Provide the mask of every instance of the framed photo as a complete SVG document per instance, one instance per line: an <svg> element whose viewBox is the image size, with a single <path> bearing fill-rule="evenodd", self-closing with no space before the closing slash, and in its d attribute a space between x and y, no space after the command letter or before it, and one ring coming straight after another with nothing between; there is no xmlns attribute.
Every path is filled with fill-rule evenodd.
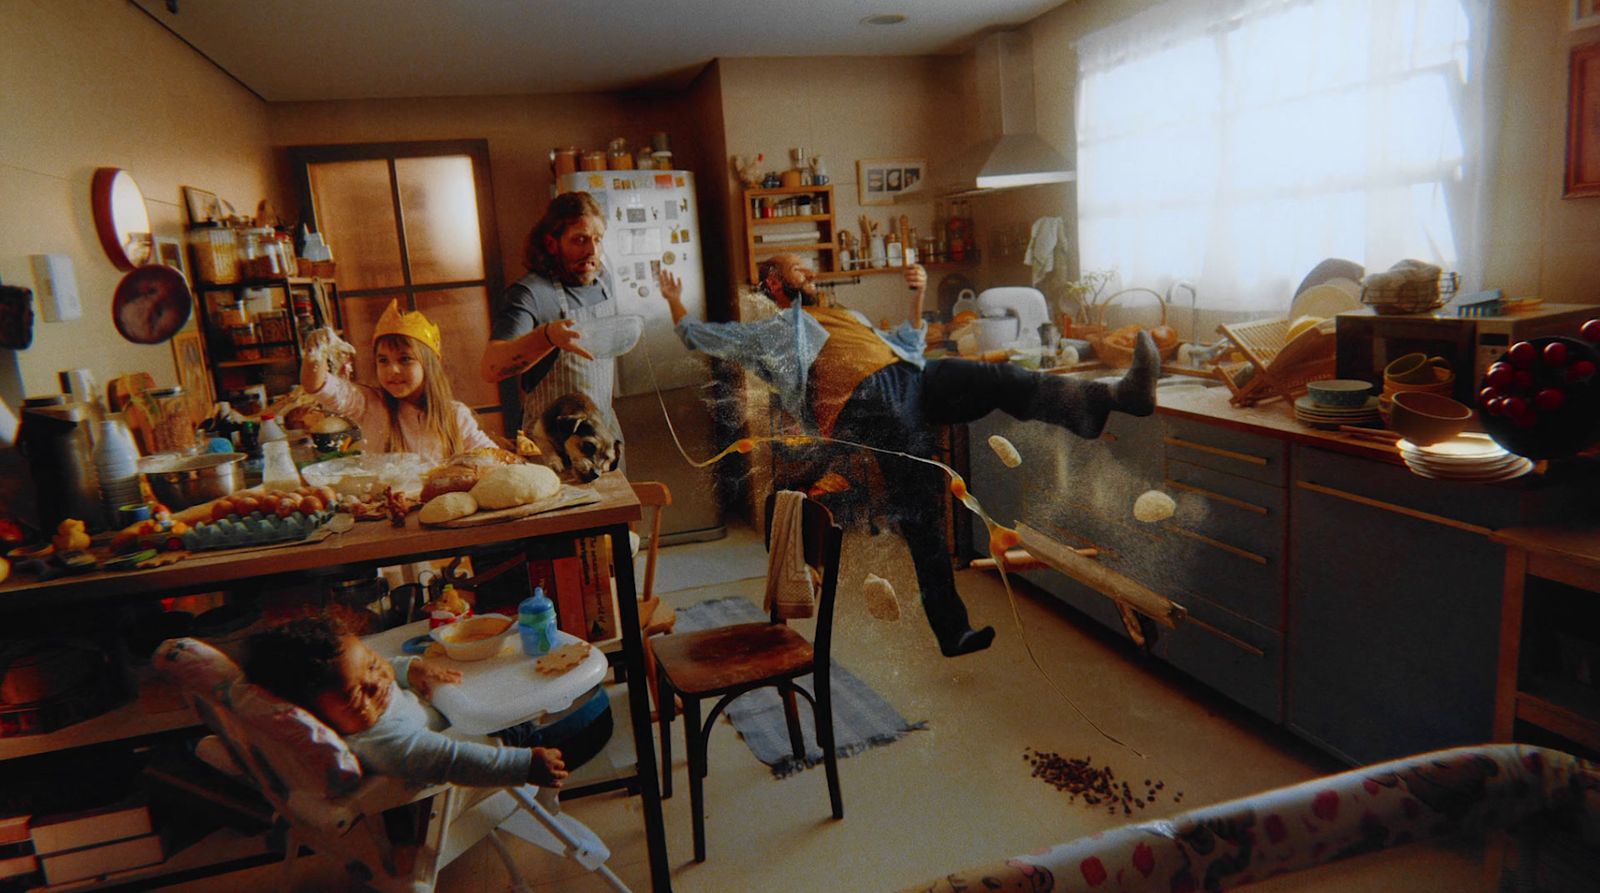
<svg viewBox="0 0 1600 893"><path fill-rule="evenodd" d="M1568 198L1600 196L1600 42L1574 47L1570 58L1566 166L1563 196Z"/></svg>
<svg viewBox="0 0 1600 893"><path fill-rule="evenodd" d="M154 238L154 252L151 261L175 268L185 275L185 280L189 279L184 261L184 254L181 242L176 238L158 236Z"/></svg>
<svg viewBox="0 0 1600 893"><path fill-rule="evenodd" d="M178 385L182 386L188 400L190 415L197 423L207 417L214 402L214 396L207 362L203 335L197 327L191 327L176 334L170 339Z"/></svg>
<svg viewBox="0 0 1600 893"><path fill-rule="evenodd" d="M1570 0L1571 6L1571 14L1569 30L1575 30L1600 25L1600 0Z"/></svg>
<svg viewBox="0 0 1600 893"><path fill-rule="evenodd" d="M222 209L218 197L213 193L194 187L184 186L183 190L189 221L192 226L222 217Z"/></svg>
<svg viewBox="0 0 1600 893"><path fill-rule="evenodd" d="M879 205L892 204L899 196L920 191L925 177L926 163L924 159L898 158L894 159L863 159L857 161L857 173L858 197L860 205Z"/></svg>

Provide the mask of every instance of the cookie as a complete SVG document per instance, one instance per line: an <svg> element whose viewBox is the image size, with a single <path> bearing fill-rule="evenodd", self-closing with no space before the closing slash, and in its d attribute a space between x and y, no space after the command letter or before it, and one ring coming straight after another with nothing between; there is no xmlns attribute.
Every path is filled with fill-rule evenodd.
<svg viewBox="0 0 1600 893"><path fill-rule="evenodd" d="M591 648L588 642L577 642L560 647L536 659L535 668L538 673L545 675L560 675L576 667L586 659Z"/></svg>

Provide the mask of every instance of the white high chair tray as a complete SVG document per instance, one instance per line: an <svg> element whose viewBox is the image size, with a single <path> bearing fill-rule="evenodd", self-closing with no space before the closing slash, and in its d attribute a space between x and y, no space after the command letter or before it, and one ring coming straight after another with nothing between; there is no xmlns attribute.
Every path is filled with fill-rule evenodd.
<svg viewBox="0 0 1600 893"><path fill-rule="evenodd" d="M453 729L466 734L484 735L567 708L576 699L603 682L608 662L600 649L591 647L586 658L576 667L558 675L541 674L535 670L535 659L523 653L519 635L511 634L497 656L479 661L455 661L444 657L429 660L462 672L462 682L436 687L430 702L450 721ZM401 655L405 641L428 632L428 622L423 620L363 638L367 645L385 659ZM557 632L556 647L583 641L567 632Z"/></svg>

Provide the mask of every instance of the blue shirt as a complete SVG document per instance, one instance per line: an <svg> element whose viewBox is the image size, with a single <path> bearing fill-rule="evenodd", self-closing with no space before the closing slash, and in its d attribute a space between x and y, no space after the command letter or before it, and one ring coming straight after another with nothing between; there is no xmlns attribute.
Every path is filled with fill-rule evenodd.
<svg viewBox="0 0 1600 893"><path fill-rule="evenodd" d="M677 325L675 330L683 343L691 349L738 364L755 373L773 388L786 413L809 424L812 420L805 404L807 376L829 335L822 325L798 306L792 306L767 319L748 322L705 322L686 315ZM877 329L861 314L850 311L859 324L872 330L902 360L920 369L924 366L925 322L915 326L904 322L887 333Z"/></svg>

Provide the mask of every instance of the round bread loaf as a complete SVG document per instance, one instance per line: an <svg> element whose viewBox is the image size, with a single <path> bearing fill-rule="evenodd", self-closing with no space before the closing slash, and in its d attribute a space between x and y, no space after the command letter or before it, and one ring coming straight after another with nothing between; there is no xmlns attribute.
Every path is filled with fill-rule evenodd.
<svg viewBox="0 0 1600 893"><path fill-rule="evenodd" d="M478 502L467 492L455 491L442 494L431 499L422 508L419 514L419 521L424 524L440 524L473 514L478 510Z"/></svg>
<svg viewBox="0 0 1600 893"><path fill-rule="evenodd" d="M485 474L469 492L481 509L496 510L524 505L553 497L561 491L561 483L555 472L546 466L533 464L498 466Z"/></svg>

